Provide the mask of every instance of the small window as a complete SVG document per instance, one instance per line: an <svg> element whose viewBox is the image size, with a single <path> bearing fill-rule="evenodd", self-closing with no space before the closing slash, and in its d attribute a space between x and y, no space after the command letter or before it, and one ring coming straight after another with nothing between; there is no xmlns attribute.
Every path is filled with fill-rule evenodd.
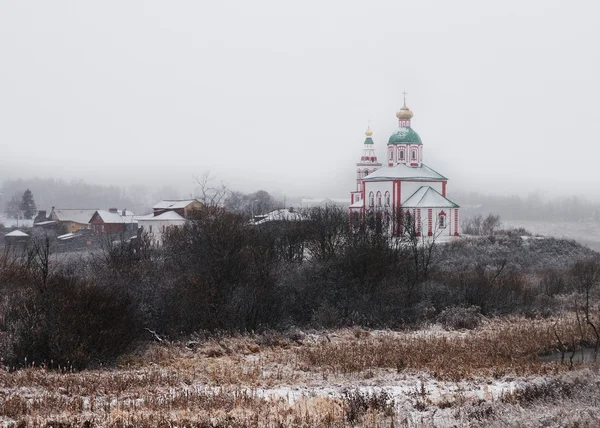
<svg viewBox="0 0 600 428"><path fill-rule="evenodd" d="M446 216L444 215L439 215L439 227L441 228L445 228L446 226Z"/></svg>
<svg viewBox="0 0 600 428"><path fill-rule="evenodd" d="M152 233L152 225L149 225L149 233Z"/></svg>
<svg viewBox="0 0 600 428"><path fill-rule="evenodd" d="M385 202L386 206L390 206L390 196L389 192L386 192L385 198Z"/></svg>
<svg viewBox="0 0 600 428"><path fill-rule="evenodd" d="M390 150L389 155L389 160L392 161L393 159L393 150Z"/></svg>
<svg viewBox="0 0 600 428"><path fill-rule="evenodd" d="M371 207L374 206L374 196L372 191L369 195L369 204Z"/></svg>
<svg viewBox="0 0 600 428"><path fill-rule="evenodd" d="M368 171L366 168L363 172L363 177L366 177L368 175Z"/></svg>
<svg viewBox="0 0 600 428"><path fill-rule="evenodd" d="M381 206L382 204L382 200L381 195L378 191L377 196L377 206Z"/></svg>
<svg viewBox="0 0 600 428"><path fill-rule="evenodd" d="M413 159L411 160L416 160L417 158L417 153L414 149L412 152L411 158Z"/></svg>
<svg viewBox="0 0 600 428"><path fill-rule="evenodd" d="M405 155L404 150L400 150L399 154L399 158L400 160L404 160L405 159Z"/></svg>

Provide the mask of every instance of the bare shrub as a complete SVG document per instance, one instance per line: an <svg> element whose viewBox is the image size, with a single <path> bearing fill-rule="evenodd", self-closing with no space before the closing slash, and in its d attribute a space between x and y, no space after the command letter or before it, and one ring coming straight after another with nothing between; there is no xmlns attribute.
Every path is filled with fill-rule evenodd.
<svg viewBox="0 0 600 428"><path fill-rule="evenodd" d="M32 365L45 365L51 367L69 367L80 369L93 365L112 363L135 340L139 337L140 328L132 301L125 292L114 289L108 289L70 277L55 275L49 278L45 288L41 290L31 286L20 288L9 296L3 295L10 303L10 308L0 319L0 330L6 332L6 340L9 346L0 351L4 363L12 367L18 367Z"/></svg>
<svg viewBox="0 0 600 428"><path fill-rule="evenodd" d="M482 318L480 311L481 308L477 306L464 307L454 306L444 310L436 317L436 321L442 325L445 329L452 330L465 329L470 330L476 328L481 324Z"/></svg>
<svg viewBox="0 0 600 428"><path fill-rule="evenodd" d="M358 389L344 391L342 397L345 404L345 416L349 423L354 424L360 422L363 416L370 410L382 413L388 417L394 415L395 401L389 393L385 390L368 392L364 392Z"/></svg>

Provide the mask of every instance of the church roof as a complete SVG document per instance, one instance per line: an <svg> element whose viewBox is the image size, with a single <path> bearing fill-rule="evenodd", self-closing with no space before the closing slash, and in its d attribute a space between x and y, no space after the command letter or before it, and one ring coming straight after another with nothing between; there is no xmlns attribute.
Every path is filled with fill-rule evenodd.
<svg viewBox="0 0 600 428"><path fill-rule="evenodd" d="M423 144L418 134L409 126L401 126L391 135L388 141L388 145L399 144Z"/></svg>
<svg viewBox="0 0 600 428"><path fill-rule="evenodd" d="M403 179L431 181L434 180L444 181L448 179L424 164L417 167L412 167L402 163L392 166L384 166L378 169L363 179L365 181L379 181Z"/></svg>
<svg viewBox="0 0 600 428"><path fill-rule="evenodd" d="M401 204L402 208L459 208L459 206L442 195L430 186L422 186L405 201Z"/></svg>

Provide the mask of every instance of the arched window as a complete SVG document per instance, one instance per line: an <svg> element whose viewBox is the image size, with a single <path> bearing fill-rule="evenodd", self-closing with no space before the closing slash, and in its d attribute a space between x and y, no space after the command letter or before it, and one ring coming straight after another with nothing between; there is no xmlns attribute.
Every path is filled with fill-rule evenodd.
<svg viewBox="0 0 600 428"><path fill-rule="evenodd" d="M417 158L417 151L415 150L413 150L411 154L411 158L412 160L416 160Z"/></svg>
<svg viewBox="0 0 600 428"><path fill-rule="evenodd" d="M392 161L393 159L393 149L390 149L389 154L389 160Z"/></svg>
<svg viewBox="0 0 600 428"><path fill-rule="evenodd" d="M369 197L369 206L373 207L374 205L374 196L373 192L370 192Z"/></svg>
<svg viewBox="0 0 600 428"><path fill-rule="evenodd" d="M403 149L402 148L399 152L399 158L402 162L405 158L405 153Z"/></svg>
<svg viewBox="0 0 600 428"><path fill-rule="evenodd" d="M366 168L363 172L363 177L366 177L368 175L368 171Z"/></svg>
<svg viewBox="0 0 600 428"><path fill-rule="evenodd" d="M441 211L438 217L438 227L441 228L445 228L446 226L446 215L444 211Z"/></svg>
<svg viewBox="0 0 600 428"><path fill-rule="evenodd" d="M382 206L382 197L380 192L377 192L377 206L380 207Z"/></svg>
<svg viewBox="0 0 600 428"><path fill-rule="evenodd" d="M390 206L390 194L391 193L387 192L385 194L385 204L386 206Z"/></svg>

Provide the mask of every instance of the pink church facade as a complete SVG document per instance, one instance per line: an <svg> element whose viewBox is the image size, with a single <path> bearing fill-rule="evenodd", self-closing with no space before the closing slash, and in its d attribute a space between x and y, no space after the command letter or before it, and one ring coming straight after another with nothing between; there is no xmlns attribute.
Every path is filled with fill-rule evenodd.
<svg viewBox="0 0 600 428"><path fill-rule="evenodd" d="M447 198L447 187L448 179L423 163L423 145L419 135L410 127L413 114L405 104L397 114L399 127L390 137L387 145L385 166L377 160L371 128L367 129L362 155L356 170L356 187L351 193L350 215L363 219L371 217L378 218L385 225L391 228L393 234L397 236L402 235L402 222L398 220L410 216L414 221L416 236L438 236L442 235L459 236L459 206Z"/></svg>

